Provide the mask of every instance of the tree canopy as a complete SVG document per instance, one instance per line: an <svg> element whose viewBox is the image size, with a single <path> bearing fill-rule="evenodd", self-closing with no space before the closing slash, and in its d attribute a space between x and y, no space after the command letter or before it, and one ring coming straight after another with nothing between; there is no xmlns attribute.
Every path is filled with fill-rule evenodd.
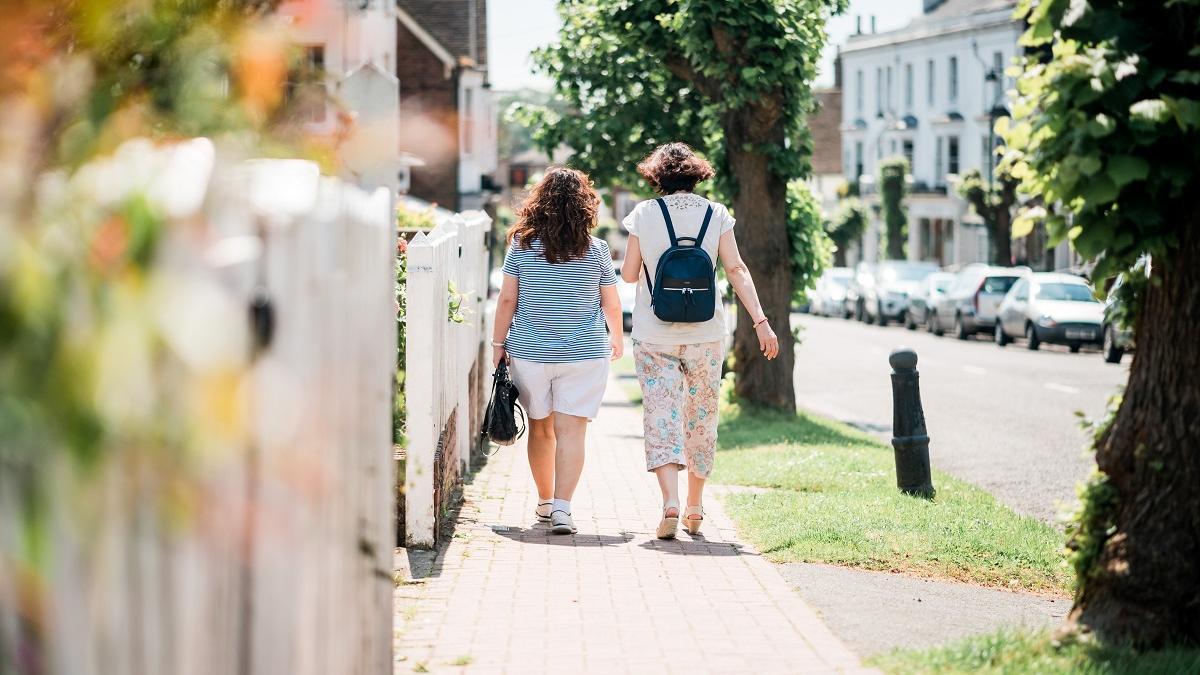
<svg viewBox="0 0 1200 675"><path fill-rule="evenodd" d="M1042 198L1044 205L1028 209L1013 226L1018 236L1043 219L1054 243L1066 240L1085 258L1096 260L1093 276L1097 281L1126 271L1147 253L1152 261L1148 284L1143 269L1127 275L1125 303L1133 309L1136 350L1126 387L1108 418L1095 425L1097 472L1082 492L1083 503L1071 527L1069 547L1079 583L1067 630L1085 629L1105 640L1148 648L1176 642L1200 643L1200 452L1200 390L1194 377L1200 368L1200 211L1196 197L1200 179L1200 0L1136 3L1114 0L1021 0L1017 13L1029 26L1021 41L1030 51L1021 68L1011 122L1002 119L997 126L1007 145L1004 162L1024 193Z"/></svg>
<svg viewBox="0 0 1200 675"><path fill-rule="evenodd" d="M716 190L720 199L730 202L740 224L738 237L751 268L767 271L756 280L766 314L780 328L788 324L793 278L787 207L788 183L807 174L811 144L804 117L815 108L811 85L825 38L824 23L830 13L844 8L847 0L750 0L734 3L717 0L559 0L563 24L559 43L535 53L536 64L556 81L556 92L567 113L541 107L526 107L515 114L533 129L534 140L547 151L563 143L576 151L571 164L590 173L599 184L639 185L634 167L655 145L683 140L710 158L717 170ZM734 342L738 395L775 407L793 407L791 331L780 329L781 357L775 364L760 363L749 317L742 315Z"/></svg>

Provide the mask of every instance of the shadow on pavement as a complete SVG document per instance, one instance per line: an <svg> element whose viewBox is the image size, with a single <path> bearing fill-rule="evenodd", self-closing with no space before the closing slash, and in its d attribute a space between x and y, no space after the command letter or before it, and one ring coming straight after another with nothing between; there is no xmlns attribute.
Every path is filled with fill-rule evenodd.
<svg viewBox="0 0 1200 675"><path fill-rule="evenodd" d="M754 555L748 551L744 551L741 544L728 542L709 542L701 535L693 536L682 534L671 540L654 539L638 544L641 548L666 554L722 557L727 556Z"/></svg>
<svg viewBox="0 0 1200 675"><path fill-rule="evenodd" d="M622 545L626 544L633 540L633 534L623 532L619 535L610 535L579 533L572 535L561 535L555 534L546 526L537 526L525 528L511 526L493 525L490 529L496 534L516 542L529 544L544 545L598 547Z"/></svg>

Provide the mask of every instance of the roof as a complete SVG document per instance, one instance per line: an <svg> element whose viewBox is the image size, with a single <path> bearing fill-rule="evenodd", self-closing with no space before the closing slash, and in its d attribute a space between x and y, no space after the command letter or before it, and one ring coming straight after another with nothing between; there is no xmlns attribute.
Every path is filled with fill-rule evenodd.
<svg viewBox="0 0 1200 675"><path fill-rule="evenodd" d="M459 62L482 67L487 66L487 37L486 0L396 0L396 5L418 23L433 39ZM474 32L470 13L474 9Z"/></svg>
<svg viewBox="0 0 1200 675"><path fill-rule="evenodd" d="M813 142L812 168L813 174L842 174L842 159L840 130L842 115L842 93L840 89L814 90L814 95L817 101L818 108L809 118L809 128Z"/></svg>
<svg viewBox="0 0 1200 675"><path fill-rule="evenodd" d="M878 33L866 33L850 36L842 52L850 52L927 38L986 26L1010 24L1016 26L1021 24L1012 16L1018 0L943 0L940 4L917 17L900 29Z"/></svg>
<svg viewBox="0 0 1200 675"><path fill-rule="evenodd" d="M926 20L936 20L953 17L958 17L981 13L1014 8L1017 0L944 0L934 8L913 21L914 24Z"/></svg>

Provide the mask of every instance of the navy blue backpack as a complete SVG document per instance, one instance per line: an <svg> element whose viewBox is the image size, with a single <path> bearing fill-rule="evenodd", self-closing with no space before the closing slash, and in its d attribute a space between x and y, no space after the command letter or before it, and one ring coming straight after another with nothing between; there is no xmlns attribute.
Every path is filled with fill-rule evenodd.
<svg viewBox="0 0 1200 675"><path fill-rule="evenodd" d="M711 320L715 314L716 302L715 267L712 260L702 245L713 211L711 204L707 208L700 230L696 238L676 236L667 205L661 197L655 200L662 211L670 241L670 247L659 257L653 283L644 262L643 267L646 274L646 281L651 294L653 312L660 320L668 322L697 323ZM684 241L691 241L689 245L680 245Z"/></svg>

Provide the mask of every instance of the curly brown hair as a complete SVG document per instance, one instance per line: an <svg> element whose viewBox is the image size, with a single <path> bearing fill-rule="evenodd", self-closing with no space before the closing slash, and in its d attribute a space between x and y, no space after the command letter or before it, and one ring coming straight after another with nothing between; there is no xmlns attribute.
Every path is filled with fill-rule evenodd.
<svg viewBox="0 0 1200 675"><path fill-rule="evenodd" d="M691 191L697 183L714 177L715 173L712 167L707 161L700 157L686 143L674 142L659 146L637 165L637 172L646 179L657 192L664 195L682 191Z"/></svg>
<svg viewBox="0 0 1200 675"><path fill-rule="evenodd" d="M581 258L587 253L590 245L590 231L596 226L600 199L589 177L583 172L564 167L550 167L542 178L532 189L524 204L518 209L516 222L506 236L510 244L515 240L522 249L529 250L534 239L540 241L544 258L551 263L559 263Z"/></svg>

